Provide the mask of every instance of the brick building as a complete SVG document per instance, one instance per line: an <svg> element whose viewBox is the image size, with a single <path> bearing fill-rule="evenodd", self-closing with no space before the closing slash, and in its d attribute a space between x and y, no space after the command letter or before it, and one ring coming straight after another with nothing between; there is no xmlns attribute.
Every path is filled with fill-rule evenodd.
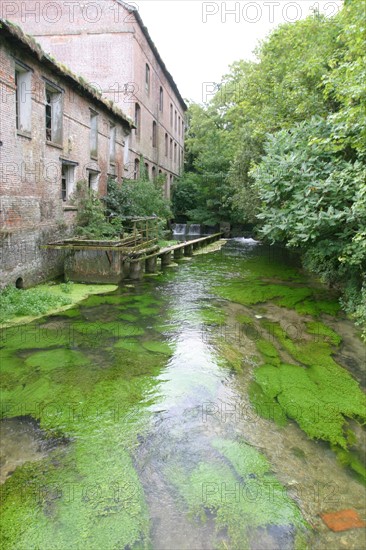
<svg viewBox="0 0 366 550"><path fill-rule="evenodd" d="M60 253L44 250L41 246L66 234L73 224L76 209L70 200L78 181L83 180L93 189L101 194L105 194L108 177L114 177L121 183L124 171L125 143L134 125L123 112L97 93L93 88L43 52L39 45L14 25L0 19L0 225L1 285L14 284L28 286L62 273L63 263Z"/></svg>
<svg viewBox="0 0 366 550"><path fill-rule="evenodd" d="M97 0L81 2L38 0L13 0L3 5L3 16L15 21L36 38L44 49L98 87L106 97L112 100L135 121L136 127L129 138L125 161L125 176L130 178L138 176L140 155L142 155L150 177L160 174L166 175L166 196L170 197L170 185L175 176L179 175L183 167L185 104L173 79L160 56L143 22L137 9L120 0Z"/></svg>

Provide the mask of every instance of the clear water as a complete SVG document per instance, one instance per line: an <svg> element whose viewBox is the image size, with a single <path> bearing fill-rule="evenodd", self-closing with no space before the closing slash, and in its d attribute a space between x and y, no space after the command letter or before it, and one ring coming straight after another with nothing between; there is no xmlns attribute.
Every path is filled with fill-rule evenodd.
<svg viewBox="0 0 366 550"><path fill-rule="evenodd" d="M358 476L348 467L341 465L327 441L311 440L294 420L282 426L257 414L249 395L254 372L260 362L255 334L238 323L238 315L244 315L256 324L265 318L297 326L306 318L293 309L278 306L275 300L246 306L219 297L216 289L248 277L253 259L262 257L263 285L271 284L285 266L283 284L288 283L292 260L282 252L262 247L250 239L231 240L221 251L197 256L173 269L104 297L91 297L71 312L4 332L1 358L3 367L2 422L3 510L2 547L10 549L50 549L78 548L116 550L125 548L174 549L305 549L365 548L365 534L360 528L335 534L326 527L318 514L350 507L365 515L365 490ZM337 361L362 384L365 366L365 348L351 322L325 313L321 317L341 335L344 342L337 352ZM353 427L362 450L364 431L357 422ZM30 417L38 421L40 428L29 422ZM293 284L303 286L303 278Z"/></svg>

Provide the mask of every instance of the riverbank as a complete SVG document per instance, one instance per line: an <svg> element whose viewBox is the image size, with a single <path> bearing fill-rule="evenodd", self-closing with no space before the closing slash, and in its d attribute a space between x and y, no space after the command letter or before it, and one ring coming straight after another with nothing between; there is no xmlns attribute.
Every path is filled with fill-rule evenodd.
<svg viewBox="0 0 366 550"><path fill-rule="evenodd" d="M1 317L0 318L0 328L6 328L12 326L29 323L44 316L58 313L73 308L73 306L92 295L109 293L114 291L119 287L111 284L96 284L64 283L48 282L26 290L11 288L4 289L0 294Z"/></svg>

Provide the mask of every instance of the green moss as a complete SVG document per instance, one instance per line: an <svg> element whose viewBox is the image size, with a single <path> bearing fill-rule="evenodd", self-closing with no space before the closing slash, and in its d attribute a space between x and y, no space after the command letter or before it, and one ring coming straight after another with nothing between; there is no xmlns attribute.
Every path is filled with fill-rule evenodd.
<svg viewBox="0 0 366 550"><path fill-rule="evenodd" d="M350 467L356 474L360 481L366 484L366 469L364 461L361 461L359 457L353 452L347 449L342 448L336 445L333 445L332 448L336 455L339 462L344 466Z"/></svg>
<svg viewBox="0 0 366 550"><path fill-rule="evenodd" d="M293 308L297 303L301 302L307 297L312 295L313 291L309 288L296 286L292 287L281 284L267 284L263 282L250 280L248 281L238 281L234 280L214 289L217 294L228 300L244 305L252 305L267 302L271 300L275 301L278 305L289 308Z"/></svg>
<svg viewBox="0 0 366 550"><path fill-rule="evenodd" d="M60 349L56 349L34 353L25 360L25 364L30 367L35 367L47 371L57 368L75 367L89 363L88 359L80 352L62 348Z"/></svg>
<svg viewBox="0 0 366 550"><path fill-rule="evenodd" d="M332 349L329 343L325 341L318 342L303 340L292 341L278 323L270 323L264 320L263 325L267 327L283 348L297 361L304 366L286 364L274 365L264 365L255 370L255 379L266 398L271 400L275 399L281 407L284 414L297 422L300 427L312 438L325 440L338 447L347 450L349 443L345 428L346 418L357 418L366 419L365 397L358 384L349 373L334 361L332 357ZM339 341L338 336L326 327L320 325L321 332L334 343ZM266 400L257 391L253 393L256 402ZM310 323L310 330L315 330L318 326ZM265 409L264 416L269 418Z"/></svg>
<svg viewBox="0 0 366 550"><path fill-rule="evenodd" d="M229 368L233 370L238 373L243 371L243 358L242 354L235 346L231 344L223 338L221 338L217 341L216 346L218 351L218 355L217 360L220 365L225 368Z"/></svg>
<svg viewBox="0 0 366 550"><path fill-rule="evenodd" d="M190 472L178 467L169 470L170 481L176 486L186 503L192 516L204 522L210 517L214 517L217 537L222 532L228 533L229 547L235 550L249 549L249 538L254 529L271 525L290 526L300 532L305 532L305 523L297 506L287 495L283 487L271 473L270 465L264 456L242 440L234 440L214 439L211 444L218 454L208 463L201 463Z"/></svg>
<svg viewBox="0 0 366 550"><path fill-rule="evenodd" d="M170 356L173 355L173 351L171 345L158 341L150 341L146 342L142 342L143 347L147 350L152 352Z"/></svg>
<svg viewBox="0 0 366 550"><path fill-rule="evenodd" d="M307 332L316 336L316 341L324 340L338 347L342 341L342 338L338 334L325 324L319 321L312 321L307 323L306 322Z"/></svg>
<svg viewBox="0 0 366 550"><path fill-rule="evenodd" d="M270 398L263 390L259 384L254 381L252 381L249 386L248 394L254 409L255 414L265 419L273 421L280 426L285 426L287 423L287 418L285 413L275 398Z"/></svg>
<svg viewBox="0 0 366 550"><path fill-rule="evenodd" d="M203 322L208 324L217 325L222 325L225 321L227 316L225 312L217 307L211 306L200 310L200 315Z"/></svg>
<svg viewBox="0 0 366 550"><path fill-rule="evenodd" d="M256 340L256 346L258 350L264 357L266 362L275 365L279 365L280 361L279 353L276 348L272 343L267 340L263 339Z"/></svg>
<svg viewBox="0 0 366 550"><path fill-rule="evenodd" d="M122 321L134 322L138 320L138 316L134 314L128 313L124 313L118 317L120 318L118 319L124 320Z"/></svg>
<svg viewBox="0 0 366 550"><path fill-rule="evenodd" d="M312 298L314 299L304 300L303 302L295 304L295 308L298 313L304 315L309 315L317 317L323 313L331 315L336 316L340 310L340 304L335 300L321 300L316 298Z"/></svg>
<svg viewBox="0 0 366 550"><path fill-rule="evenodd" d="M139 325L121 322L70 322L70 319L57 317L41 323L8 329L2 338L6 349L1 350L2 374L2 417L30 415L37 420L49 436L64 436L70 439L65 449L57 448L39 462L27 463L17 469L4 485L2 515L4 522L0 544L5 548L52 548L56 549L75 548L81 544L88 548L121 548L132 547L149 548L149 518L142 488L129 451L138 445L138 436L149 419L148 408L158 382L155 377L167 360L158 353L150 353L137 342L130 340L130 336L142 335L145 331ZM123 334L121 350L111 347L111 338Z"/></svg>
<svg viewBox="0 0 366 550"><path fill-rule="evenodd" d="M250 326L254 324L254 322L252 318L246 315L242 314L238 313L240 314L237 314L235 318L236 318L237 322L244 325L250 325Z"/></svg>

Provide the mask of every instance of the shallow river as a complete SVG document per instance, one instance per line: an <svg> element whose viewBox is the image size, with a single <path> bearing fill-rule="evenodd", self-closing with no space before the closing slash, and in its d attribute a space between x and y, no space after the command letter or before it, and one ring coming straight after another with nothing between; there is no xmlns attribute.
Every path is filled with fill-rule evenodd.
<svg viewBox="0 0 366 550"><path fill-rule="evenodd" d="M1 466L2 500L1 548L36 550L209 549L365 549L365 531L359 527L333 533L320 515L350 509L365 520L365 401L364 397L366 350L354 325L340 313L335 296L298 270L295 259L283 251L257 244L250 239L231 239L220 250L199 254L139 283L123 286L116 293L90 297L76 308L27 325L3 330L1 354L2 377Z"/></svg>

